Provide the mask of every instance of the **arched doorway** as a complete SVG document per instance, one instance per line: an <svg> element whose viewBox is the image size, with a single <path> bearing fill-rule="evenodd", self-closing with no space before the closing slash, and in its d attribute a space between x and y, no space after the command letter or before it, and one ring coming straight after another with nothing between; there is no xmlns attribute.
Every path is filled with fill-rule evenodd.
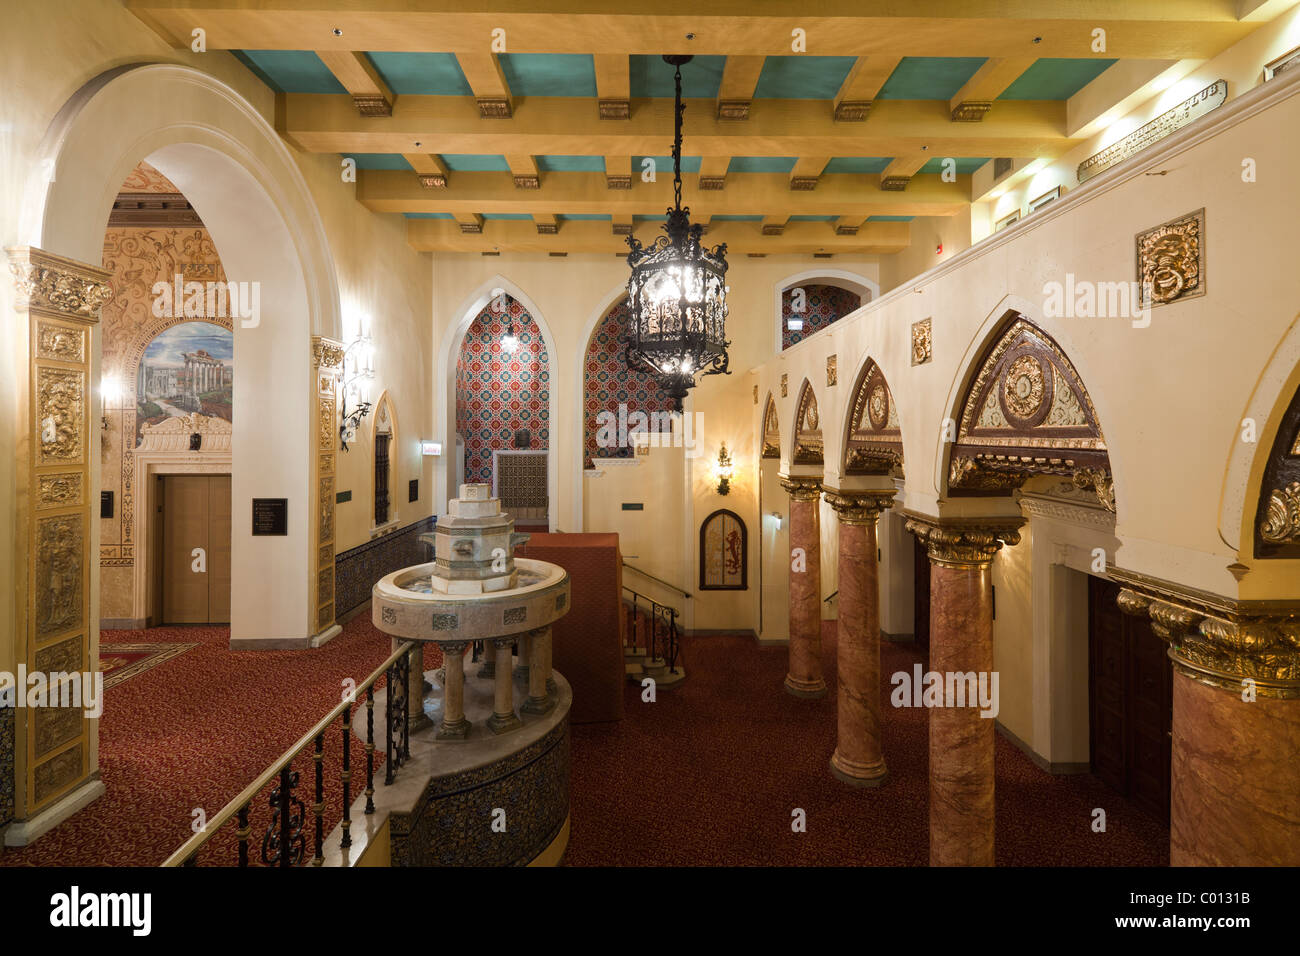
<svg viewBox="0 0 1300 956"><path fill-rule="evenodd" d="M550 486L550 407L552 390L549 353L539 325L523 304L502 289L492 296L471 321L462 338L456 369L456 434L464 441L464 481L491 485L505 509L515 516L518 526L548 527L553 515L552 502L554 491Z"/></svg>

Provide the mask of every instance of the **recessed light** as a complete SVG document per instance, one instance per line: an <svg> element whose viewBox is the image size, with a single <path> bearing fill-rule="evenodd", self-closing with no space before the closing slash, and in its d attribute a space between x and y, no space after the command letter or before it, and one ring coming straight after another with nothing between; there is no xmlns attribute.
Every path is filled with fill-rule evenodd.
<svg viewBox="0 0 1300 956"><path fill-rule="evenodd" d="M693 40L697 37L695 33L688 33L684 35L686 40Z"/></svg>
<svg viewBox="0 0 1300 956"><path fill-rule="evenodd" d="M415 141L414 144L415 147L419 147L422 145L420 141Z"/></svg>
<svg viewBox="0 0 1300 956"><path fill-rule="evenodd" d="M336 37L342 37L343 33L342 29L337 27L332 30L332 34Z"/></svg>
<svg viewBox="0 0 1300 956"><path fill-rule="evenodd" d="M1040 36L1036 37L1034 37L1032 41L1035 44L1039 44L1043 38Z"/></svg>

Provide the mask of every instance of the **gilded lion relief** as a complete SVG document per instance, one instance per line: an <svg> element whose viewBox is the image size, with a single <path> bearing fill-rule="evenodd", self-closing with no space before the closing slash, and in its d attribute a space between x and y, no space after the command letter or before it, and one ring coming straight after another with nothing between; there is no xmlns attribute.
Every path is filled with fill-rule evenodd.
<svg viewBox="0 0 1300 956"><path fill-rule="evenodd" d="M1141 233L1136 238L1137 275L1143 306L1162 305L1206 294L1204 252L1205 210L1201 209Z"/></svg>

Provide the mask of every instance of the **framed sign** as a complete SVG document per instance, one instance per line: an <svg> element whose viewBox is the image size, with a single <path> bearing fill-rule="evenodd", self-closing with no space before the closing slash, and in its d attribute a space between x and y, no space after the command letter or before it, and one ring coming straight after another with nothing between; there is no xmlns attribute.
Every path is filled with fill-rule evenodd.
<svg viewBox="0 0 1300 956"><path fill-rule="evenodd" d="M252 536L287 536L287 498L253 498L252 503Z"/></svg>

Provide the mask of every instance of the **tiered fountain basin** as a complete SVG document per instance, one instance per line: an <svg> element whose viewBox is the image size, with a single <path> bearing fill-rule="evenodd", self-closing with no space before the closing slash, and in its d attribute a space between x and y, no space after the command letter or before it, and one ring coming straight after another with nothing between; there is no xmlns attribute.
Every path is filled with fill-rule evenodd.
<svg viewBox="0 0 1300 956"><path fill-rule="evenodd" d="M567 571L549 562L519 558L514 560L517 577L516 586L508 589L474 594L457 594L434 590L431 580L436 561L401 569L382 578L372 589L372 621L381 631L402 639L429 642L452 643L510 636L548 626L568 612L570 585Z"/></svg>

